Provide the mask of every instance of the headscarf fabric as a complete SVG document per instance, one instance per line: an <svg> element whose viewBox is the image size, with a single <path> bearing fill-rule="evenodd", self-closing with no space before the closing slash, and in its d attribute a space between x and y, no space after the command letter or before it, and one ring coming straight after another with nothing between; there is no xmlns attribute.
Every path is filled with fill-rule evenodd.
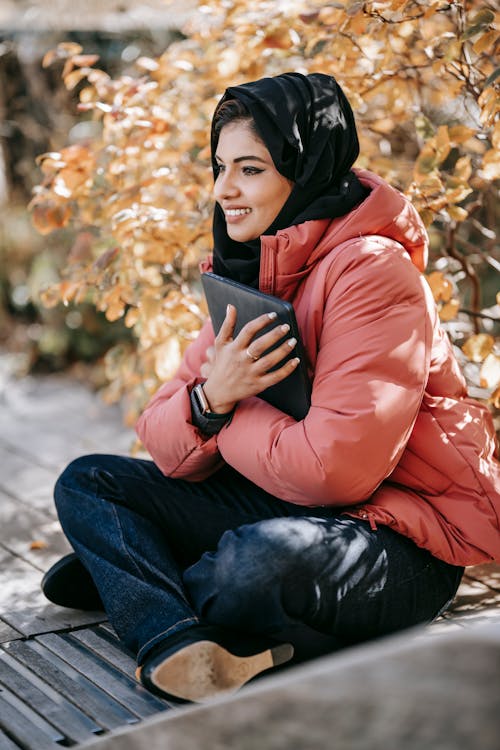
<svg viewBox="0 0 500 750"><path fill-rule="evenodd" d="M332 76L319 73L304 75L292 72L228 88L217 106L212 123L211 147L214 178L219 171L215 157L218 138L214 128L219 106L231 99L238 99L245 105L255 124L255 128L270 153L276 169L284 176L294 182L292 191L273 223L263 234L272 235L281 229L315 219L334 218L345 215L365 198L368 193L351 169L359 153L359 145L353 113L349 103L340 87ZM214 272L258 288L260 258L260 238L243 243L232 240L227 233L225 217L222 208L217 204L214 213L213 233L214 239Z"/></svg>

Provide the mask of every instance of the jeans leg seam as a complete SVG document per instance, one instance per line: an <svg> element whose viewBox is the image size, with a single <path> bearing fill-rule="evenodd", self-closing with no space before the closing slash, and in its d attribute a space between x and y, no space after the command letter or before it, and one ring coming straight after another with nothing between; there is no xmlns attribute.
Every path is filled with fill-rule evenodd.
<svg viewBox="0 0 500 750"><path fill-rule="evenodd" d="M119 518L115 504L111 503L110 505L116 521L120 539L120 542L124 553L131 563L132 562L136 570L142 581L146 582L146 579L143 573L131 554L130 553L125 542L123 532L122 526Z"/></svg>

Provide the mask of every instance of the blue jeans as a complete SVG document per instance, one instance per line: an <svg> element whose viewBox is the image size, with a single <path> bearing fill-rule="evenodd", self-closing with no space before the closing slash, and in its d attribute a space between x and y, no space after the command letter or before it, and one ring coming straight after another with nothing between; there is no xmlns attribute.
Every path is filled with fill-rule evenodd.
<svg viewBox="0 0 500 750"><path fill-rule="evenodd" d="M298 661L434 619L453 598L464 570L441 561L384 525L373 531L366 522L340 514L336 508L298 506L275 498L227 466L198 484L165 477L151 461L108 455L91 455L74 460L60 476L55 489L56 507L65 534L95 582L109 619L125 645L136 653L140 664L150 649L171 634L199 623L219 625L246 633L267 635L294 644Z"/></svg>

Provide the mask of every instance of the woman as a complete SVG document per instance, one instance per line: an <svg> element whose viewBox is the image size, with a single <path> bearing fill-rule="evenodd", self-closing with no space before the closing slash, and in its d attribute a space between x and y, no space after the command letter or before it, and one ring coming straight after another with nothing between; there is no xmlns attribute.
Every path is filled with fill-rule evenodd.
<svg viewBox="0 0 500 750"><path fill-rule="evenodd" d="M303 659L436 618L454 596L465 565L500 558L499 473L492 422L486 408L466 398L465 384L438 321L434 304L423 276L428 240L420 219L406 198L370 172L351 170L359 150L352 110L335 80L328 75L291 73L227 89L214 114L211 139L215 197L213 269L218 273L293 302L312 380L312 405L306 417L298 422L257 397L264 388L287 377L298 361L281 362L296 340L288 340L270 355L264 352L286 333L277 326L260 338L255 335L270 322L267 315L250 322L233 338L237 310L230 306L217 338L209 321L187 351L176 377L161 387L138 421L137 432L155 462L101 455L74 460L61 476L54 491L61 524L77 555L62 560L46 575L43 586L47 596L61 605L103 606L124 644L137 653L140 679L152 692L181 701L200 701L237 688L262 671L292 658Z"/></svg>

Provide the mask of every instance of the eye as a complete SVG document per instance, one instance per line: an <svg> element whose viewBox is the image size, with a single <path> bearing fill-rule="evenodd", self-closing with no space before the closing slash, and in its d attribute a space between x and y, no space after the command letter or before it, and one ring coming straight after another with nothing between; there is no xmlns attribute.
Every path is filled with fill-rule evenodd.
<svg viewBox="0 0 500 750"><path fill-rule="evenodd" d="M259 174L263 172L263 170L258 168L254 166L244 166L242 170L244 175L254 175Z"/></svg>
<svg viewBox="0 0 500 750"><path fill-rule="evenodd" d="M216 168L216 172L217 176L222 172L223 172L225 168L224 165L218 162L217 161Z"/></svg>

